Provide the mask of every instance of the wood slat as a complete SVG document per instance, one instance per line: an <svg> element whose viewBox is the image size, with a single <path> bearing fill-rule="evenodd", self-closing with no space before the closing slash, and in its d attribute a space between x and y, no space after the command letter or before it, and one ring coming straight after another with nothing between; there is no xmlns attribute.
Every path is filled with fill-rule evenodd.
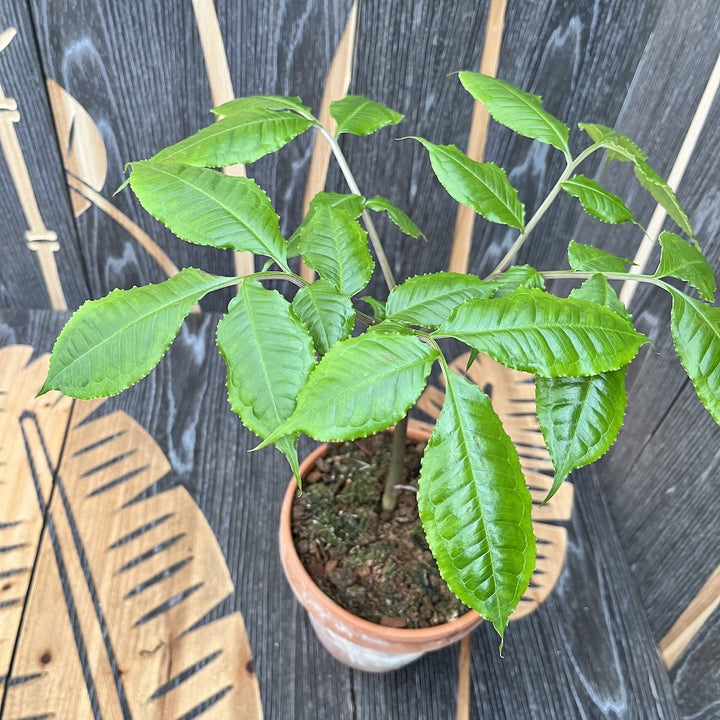
<svg viewBox="0 0 720 720"><path fill-rule="evenodd" d="M0 33L11 27L17 31L12 40L6 35L4 48L0 54L0 208L4 229L0 265L0 305L7 307L77 307L87 296L88 291L75 228L66 190L44 84L44 78L35 43L33 25L25 3L11 2L0 5Z"/></svg>

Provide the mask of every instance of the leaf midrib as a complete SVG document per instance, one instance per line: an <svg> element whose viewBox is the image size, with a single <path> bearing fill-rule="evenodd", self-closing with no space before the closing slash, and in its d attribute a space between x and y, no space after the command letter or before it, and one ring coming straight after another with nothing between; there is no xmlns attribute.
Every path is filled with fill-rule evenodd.
<svg viewBox="0 0 720 720"><path fill-rule="evenodd" d="M304 120L308 123L308 128L312 122L295 113L284 113L281 111L272 111L277 114L278 118L262 117L257 117L241 124L236 124L230 125L228 122L229 127L221 127L225 118L210 126L216 132L209 132L201 138L196 137L194 141L185 145L173 153L156 159L158 162L165 161L183 154L194 148L198 145L208 141L208 139L215 139L223 137L226 134L234 132L241 128L250 127L261 124L268 123L278 124L285 121L289 118L281 117L285 114L292 115L293 119ZM230 115L225 117L234 119L235 115Z"/></svg>
<svg viewBox="0 0 720 720"><path fill-rule="evenodd" d="M164 311L168 311L179 305L189 300L194 304L197 300L198 293L201 297L205 294L221 287L225 284L227 284L227 280L223 278L204 290L197 289L191 292L189 291L183 296L178 298L172 302L155 309L147 311L139 316L134 316L132 321L121 327L111 335L105 338L99 343L91 347L73 360L54 376L54 381L65 376L68 371L87 356L105 346L112 341L119 335L128 331L134 326L139 325L150 317L158 314Z"/></svg>
<svg viewBox="0 0 720 720"><path fill-rule="evenodd" d="M274 256L275 248L271 248L256 231L227 205L219 200L211 194L198 185L182 177L178 174L174 174L162 168L159 163L165 161L159 161L146 166L154 168L158 172L184 183L190 187L195 189L228 213L232 217L237 220L240 225L247 230L248 233L255 238L258 242L267 252L268 256L277 261L280 260ZM280 235L278 230L278 238L283 239ZM250 180L247 178L238 178L244 180ZM184 168L193 166L180 166ZM258 190L262 191L258 186ZM201 170L197 168L192 169Z"/></svg>

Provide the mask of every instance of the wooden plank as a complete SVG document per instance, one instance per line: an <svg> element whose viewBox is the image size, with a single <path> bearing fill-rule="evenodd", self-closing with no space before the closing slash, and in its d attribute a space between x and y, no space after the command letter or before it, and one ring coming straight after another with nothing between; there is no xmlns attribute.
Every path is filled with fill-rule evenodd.
<svg viewBox="0 0 720 720"><path fill-rule="evenodd" d="M0 266L0 305L10 307L54 307L60 310L66 303L75 308L87 297L87 286L64 181L31 20L26 3L12 2L0 6L0 32L13 27L17 32L0 53L0 196L0 215L3 219L2 262Z"/></svg>
<svg viewBox="0 0 720 720"><path fill-rule="evenodd" d="M151 436L122 410L102 414L103 401L75 403L56 395L34 399L48 361L46 355L25 367L33 352L28 346L10 345L0 350L1 373L11 384L3 394L3 437L13 444L3 447L12 502L2 508L3 531L44 526L37 565L33 572L29 597L11 606L1 603L0 630L2 658L14 650L11 665L0 670L3 681L0 715L9 719L31 716L157 718L185 716L200 707L218 718L261 717L259 691L241 614L224 612L213 622L194 627L233 590L233 584L213 532L185 489L177 486L160 493L157 486L171 466ZM33 543L27 532L22 537L32 558L19 564L32 567L39 531ZM7 615L19 605L23 622L17 644L11 634L20 620ZM2 586L14 598L17 593L8 585L19 584L12 573ZM41 344L48 345L54 336L47 333ZM18 553L2 552L3 560ZM59 448L64 449L58 470Z"/></svg>
<svg viewBox="0 0 720 720"><path fill-rule="evenodd" d="M599 471L618 533L638 586L656 642L660 643L695 598L720 562L720 550L714 540L720 530L720 505L715 480L720 430L701 407L675 355L669 331L670 298L659 290L639 287L630 306L639 328L651 338L653 347L644 349L628 371L629 403L624 431ZM665 3L619 116L617 128L636 138L656 169L666 177L673 166L720 51L720 20L713 5L699 1L685 4ZM720 193L720 159L705 149L720 143L720 101L716 98L677 192L686 207L701 244L714 267L720 267L719 223L716 210ZM697 634L672 670L673 685L684 717L712 717L716 712L720 686L713 649L720 643L720 629L713 617L694 629ZM629 195L629 204L641 222L648 223L656 206L636 184L631 173L618 176L609 167L597 176L614 191ZM611 239L610 250L632 257L640 239L638 232L607 233L607 227L582 219L573 235L591 241L600 237ZM657 250L651 254L650 267L658 260ZM668 229L674 229L672 221L664 223ZM692 52L672 48L692 48Z"/></svg>
<svg viewBox="0 0 720 720"><path fill-rule="evenodd" d="M83 107L97 131L89 131L87 122L71 140L96 168L106 156L106 172L100 184L85 183L114 207L112 211L91 203L76 219L83 255L87 264L92 295L104 294L111 288L161 280L167 275L141 245L140 238L151 238L176 266L197 265L221 275L234 272L231 254L181 243L149 217L127 190L112 199L111 195L124 179L123 166L129 160L145 157L210 123L212 102L200 38L190 2L158 7L151 3L129 5L100 0L86 3L80 8L71 1L32 0L31 7L46 75ZM235 91L239 95L258 93L301 94L310 104L319 105L323 81L343 29L350 1L314 2L301 8L290 2L281 3L281 7L252 3L239 7L237 3L224 0L215 4ZM270 193L283 219L283 232L290 233L301 218L302 189L313 137L309 132L280 155L255 164L248 172ZM204 303L207 308L224 309L230 290L211 295Z"/></svg>

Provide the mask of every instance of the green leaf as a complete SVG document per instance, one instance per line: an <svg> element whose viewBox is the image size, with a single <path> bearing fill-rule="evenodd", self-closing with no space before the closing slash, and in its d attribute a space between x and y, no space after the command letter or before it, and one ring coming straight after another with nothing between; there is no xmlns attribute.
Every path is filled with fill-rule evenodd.
<svg viewBox="0 0 720 720"><path fill-rule="evenodd" d="M367 244L366 233L355 220L344 210L328 206L319 206L314 209L304 225L300 241L300 250L306 264L332 283L342 295L352 296L364 287L371 277L374 266Z"/></svg>
<svg viewBox="0 0 720 720"><path fill-rule="evenodd" d="M179 162L188 165L204 167L225 167L236 164L253 162L266 155L276 151L312 126L314 122L293 112L280 112L276 110L259 107L248 107L244 112L231 114L203 129L191 136L161 151L152 160Z"/></svg>
<svg viewBox="0 0 720 720"><path fill-rule="evenodd" d="M525 482L517 452L483 390L449 371L444 404L423 457L418 490L418 508L428 543L437 561L438 567L449 588L466 604L492 623L502 638L511 614L528 586L535 564L535 542L531 520L531 497Z"/></svg>
<svg viewBox="0 0 720 720"><path fill-rule="evenodd" d="M365 206L365 199L361 195L320 192L314 196L309 205L308 211L302 222L296 229L288 241L288 257L293 257L300 254L300 243L304 229L312 220L313 211L319 207L330 207L343 210L349 214L352 218L358 218L361 214Z"/></svg>
<svg viewBox="0 0 720 720"><path fill-rule="evenodd" d="M542 102L540 97L521 90L502 80L473 72L464 71L459 73L460 80L464 87L475 99L483 102L494 119L519 134L551 145L563 152L566 156L570 155L568 143L569 128L542 108Z"/></svg>
<svg viewBox="0 0 720 720"><path fill-rule="evenodd" d="M625 306L620 300L614 290L602 274L596 274L587 279L580 287L571 291L569 297L589 301L608 308L627 321L631 321L632 319Z"/></svg>
<svg viewBox="0 0 720 720"><path fill-rule="evenodd" d="M655 277L674 277L687 282L698 291L703 299L712 302L716 288L716 284L712 267L699 250L688 244L682 237L670 232L662 232L658 238L662 249L660 263Z"/></svg>
<svg viewBox="0 0 720 720"><path fill-rule="evenodd" d="M632 139L604 125L592 123L579 123L578 127L587 133L595 143L607 150L608 160L615 160L637 162L643 162L647 159L647 155L640 149Z"/></svg>
<svg viewBox="0 0 720 720"><path fill-rule="evenodd" d="M631 260L616 256L592 246L584 245L575 241L571 241L568 247L568 259L570 266L574 271L583 272L626 273L628 266L632 264Z"/></svg>
<svg viewBox="0 0 720 720"><path fill-rule="evenodd" d="M436 327L447 318L456 306L470 298L491 297L496 289L489 283L485 283L474 275L449 272L439 272L412 277L394 288L389 294L386 307L386 316L394 320L426 327Z"/></svg>
<svg viewBox="0 0 720 720"><path fill-rule="evenodd" d="M668 287L673 299L671 315L671 329L675 350L702 403L720 425L720 309L696 300L673 288Z"/></svg>
<svg viewBox="0 0 720 720"><path fill-rule="evenodd" d="M434 360L438 357L438 352L414 336L392 333L367 333L336 343L322 359L299 394L296 410L287 422L267 442L273 442L275 438L300 432L322 441L340 441L363 437L387 428L401 420L423 391Z"/></svg>
<svg viewBox="0 0 720 720"><path fill-rule="evenodd" d="M603 455L615 441L622 425L627 402L625 383L626 367L621 369L593 376L574 378L536 378L536 404L538 417L545 441L556 471L553 485L545 501L552 497L572 470L582 467L593 462ZM585 281L581 287L572 291L569 297L590 301L608 308L627 321L631 319L625 307L603 275L597 274Z"/></svg>
<svg viewBox="0 0 720 720"><path fill-rule="evenodd" d="M374 318L381 321L386 318L386 303L378 300L370 296L364 296L359 299L368 304L372 309Z"/></svg>
<svg viewBox="0 0 720 720"><path fill-rule="evenodd" d="M487 283L493 287L494 291L492 297L502 297L512 292L520 287L544 289L545 286L543 277L536 269L528 265L519 265L511 267L498 278Z"/></svg>
<svg viewBox="0 0 720 720"><path fill-rule="evenodd" d="M220 116L226 116L245 113L249 110L293 111L304 116L312 116L311 109L304 105L301 98L297 97L266 95L256 95L234 99L212 109L213 113Z"/></svg>
<svg viewBox="0 0 720 720"><path fill-rule="evenodd" d="M297 397L315 364L313 345L306 329L293 313L288 302L276 291L266 290L256 280L245 280L217 327L217 345L228 367L227 384L229 404L247 428L262 438L266 437L290 417L295 408ZM276 445L286 456L297 478L296 436L279 439Z"/></svg>
<svg viewBox="0 0 720 720"><path fill-rule="evenodd" d="M308 212L311 212L319 207L330 207L343 210L354 219L358 218L361 214L365 206L366 201L361 195L334 193L321 191L314 196L310 203Z"/></svg>
<svg viewBox="0 0 720 720"><path fill-rule="evenodd" d="M621 198L609 192L594 180L581 175L577 175L561 184L564 191L579 200L584 210L590 215L601 221L612 224L617 224L627 222L637 222Z"/></svg>
<svg viewBox="0 0 720 720"><path fill-rule="evenodd" d="M413 238L425 237L423 233L404 211L400 209L389 200L381 196L377 195L366 202L367 207L377 212L385 212L391 221L405 234Z"/></svg>
<svg viewBox="0 0 720 720"><path fill-rule="evenodd" d="M479 163L469 158L453 145L437 145L419 137L413 137L427 149L435 175L446 190L457 201L472 208L487 220L520 229L524 228L524 206L518 198L517 190L508 181L505 171L492 163Z"/></svg>
<svg viewBox="0 0 720 720"><path fill-rule="evenodd" d="M148 375L165 353L175 337L185 317L206 293L229 285L229 278L213 276L193 268L185 268L167 281L127 290L114 290L103 298L86 302L75 312L64 327L53 348L48 375L41 391L58 390L66 395L82 399L89 399L115 395Z"/></svg>
<svg viewBox="0 0 720 720"><path fill-rule="evenodd" d="M610 310L590 302L573 298L561 299L538 290L521 288L503 298L465 300L438 330L436 335L453 337L494 358L503 365L546 377L595 375L622 367L632 359L646 339L627 322Z"/></svg>
<svg viewBox="0 0 720 720"><path fill-rule="evenodd" d="M644 162L637 162L634 166L635 175L642 186L646 189L683 231L691 237L697 246L692 228L686 213L680 204L672 188L664 181L660 175Z"/></svg>
<svg viewBox="0 0 720 720"><path fill-rule="evenodd" d="M621 369L594 376L580 377L536 378L536 407L541 429L555 469L555 479L546 500L550 499L573 470L588 465L601 457L615 441L622 425L627 402L625 383L626 368Z"/></svg>
<svg viewBox="0 0 720 720"><path fill-rule="evenodd" d="M342 133L349 133L362 136L370 135L384 127L399 123L404 116L386 106L367 98L355 95L348 95L342 99L330 103L330 113L337 124L336 136Z"/></svg>
<svg viewBox="0 0 720 720"><path fill-rule="evenodd" d="M280 232L279 219L264 191L250 178L228 176L214 170L164 162L143 161L132 164L131 186L144 208L179 237L191 243L267 255L282 265L286 259L286 243Z"/></svg>
<svg viewBox="0 0 720 720"><path fill-rule="evenodd" d="M318 354L323 355L337 342L348 337L353 327L355 314L353 306L349 298L339 293L329 281L322 279L316 281L300 289L296 294L292 304L293 310L308 329L312 338Z"/></svg>

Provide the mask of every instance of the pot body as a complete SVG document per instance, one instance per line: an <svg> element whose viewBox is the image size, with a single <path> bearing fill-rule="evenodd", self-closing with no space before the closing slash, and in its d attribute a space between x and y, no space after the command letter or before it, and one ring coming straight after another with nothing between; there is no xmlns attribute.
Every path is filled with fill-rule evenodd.
<svg viewBox="0 0 720 720"><path fill-rule="evenodd" d="M481 617L472 610L453 621L429 628L411 629L386 627L357 617L334 602L316 585L305 569L295 549L291 528L292 505L297 492L297 484L294 477L288 486L283 503L280 522L280 552L282 565L287 579L296 597L307 611L319 640L336 659L354 668L369 672L381 672L395 669L408 664L427 652L452 644L471 632L481 621ZM310 471L318 458L326 454L327 446L322 444L299 466L302 478ZM409 431L407 436L422 440L427 436Z"/></svg>

